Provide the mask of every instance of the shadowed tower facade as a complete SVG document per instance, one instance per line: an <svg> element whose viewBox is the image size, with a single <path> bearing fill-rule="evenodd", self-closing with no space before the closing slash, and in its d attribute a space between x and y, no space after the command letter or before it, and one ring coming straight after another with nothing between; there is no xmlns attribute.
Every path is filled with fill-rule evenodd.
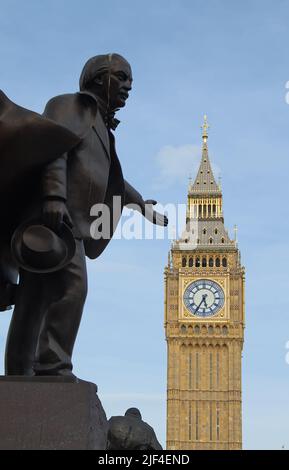
<svg viewBox="0 0 289 470"><path fill-rule="evenodd" d="M167 389L167 449L184 449L233 450L242 448L241 392L241 362L244 333L244 293L245 271L241 264L235 231L235 239L231 240L224 226L222 203L222 191L213 174L208 153L208 124L205 116L202 135L203 141L201 163L194 183L190 182L187 203L186 228L181 238L173 243L169 255L168 265L165 269L165 328L168 354Z"/></svg>

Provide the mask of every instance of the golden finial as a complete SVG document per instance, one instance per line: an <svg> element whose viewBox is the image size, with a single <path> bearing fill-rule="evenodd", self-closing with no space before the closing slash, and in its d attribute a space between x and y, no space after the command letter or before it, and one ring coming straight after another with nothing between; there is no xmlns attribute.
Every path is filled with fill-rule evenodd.
<svg viewBox="0 0 289 470"><path fill-rule="evenodd" d="M204 115L204 123L201 127L203 131L202 137L203 137L204 142L206 142L208 137L208 130L210 126L209 125L207 119L207 115Z"/></svg>

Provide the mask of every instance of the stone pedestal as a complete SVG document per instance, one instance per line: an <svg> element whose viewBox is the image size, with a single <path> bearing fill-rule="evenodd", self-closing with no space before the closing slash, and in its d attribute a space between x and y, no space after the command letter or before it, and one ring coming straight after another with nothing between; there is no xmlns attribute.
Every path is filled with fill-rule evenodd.
<svg viewBox="0 0 289 470"><path fill-rule="evenodd" d="M101 403L96 394L97 388L95 384L83 381L73 381L69 378L55 377L0 377L0 450L102 450L106 448L107 426L107 419Z"/></svg>

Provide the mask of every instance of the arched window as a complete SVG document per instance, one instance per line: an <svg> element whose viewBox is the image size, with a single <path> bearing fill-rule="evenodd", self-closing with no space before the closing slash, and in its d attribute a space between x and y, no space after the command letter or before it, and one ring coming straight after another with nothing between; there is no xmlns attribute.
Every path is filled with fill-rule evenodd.
<svg viewBox="0 0 289 470"><path fill-rule="evenodd" d="M215 328L215 332L216 334L220 334L220 327L218 324Z"/></svg>
<svg viewBox="0 0 289 470"><path fill-rule="evenodd" d="M198 256L196 259L195 265L196 267L200 267L200 259Z"/></svg>
<svg viewBox="0 0 289 470"><path fill-rule="evenodd" d="M222 244L226 243L225 242L225 239L223 237L221 240Z"/></svg>
<svg viewBox="0 0 289 470"><path fill-rule="evenodd" d="M218 229L216 227L215 232L216 235L218 233Z"/></svg>
<svg viewBox="0 0 289 470"><path fill-rule="evenodd" d="M222 260L222 265L223 267L227 267L227 259L224 257Z"/></svg>
<svg viewBox="0 0 289 470"><path fill-rule="evenodd" d="M186 267L187 262L186 257L183 257L182 260L182 267Z"/></svg>
<svg viewBox="0 0 289 470"><path fill-rule="evenodd" d="M203 257L202 260L202 267L206 267L207 265L207 261L206 257Z"/></svg>
<svg viewBox="0 0 289 470"><path fill-rule="evenodd" d="M203 205L199 204L199 217L202 217L202 206Z"/></svg>
<svg viewBox="0 0 289 470"><path fill-rule="evenodd" d="M214 266L214 262L213 258L210 258L209 261L209 267L213 267Z"/></svg>
<svg viewBox="0 0 289 470"><path fill-rule="evenodd" d="M208 215L210 218L211 214L211 204L209 204L208 207Z"/></svg>
<svg viewBox="0 0 289 470"><path fill-rule="evenodd" d="M203 232L204 236L207 232L207 231L204 227Z"/></svg>
<svg viewBox="0 0 289 470"><path fill-rule="evenodd" d="M199 325L195 325L194 329L195 333L195 334L199 334L200 333L200 329Z"/></svg>
<svg viewBox="0 0 289 470"><path fill-rule="evenodd" d="M214 329L212 325L209 325L208 329L208 333L211 334L215 333L214 332Z"/></svg>
<svg viewBox="0 0 289 470"><path fill-rule="evenodd" d="M211 237L209 240L210 245L211 244L213 243L213 239Z"/></svg>
<svg viewBox="0 0 289 470"><path fill-rule="evenodd" d="M215 217L216 213L216 204L213 204L213 214Z"/></svg>
<svg viewBox="0 0 289 470"><path fill-rule="evenodd" d="M184 334L186 333L186 327L187 326L183 325L181 327L181 333Z"/></svg>
<svg viewBox="0 0 289 470"><path fill-rule="evenodd" d="M228 327L227 326L223 326L222 329L223 336L224 334L225 336L228 335Z"/></svg>
<svg viewBox="0 0 289 470"><path fill-rule="evenodd" d="M220 258L217 257L216 260L216 267L220 267Z"/></svg>
<svg viewBox="0 0 289 470"><path fill-rule="evenodd" d="M191 256L189 259L189 267L193 267L193 259Z"/></svg>

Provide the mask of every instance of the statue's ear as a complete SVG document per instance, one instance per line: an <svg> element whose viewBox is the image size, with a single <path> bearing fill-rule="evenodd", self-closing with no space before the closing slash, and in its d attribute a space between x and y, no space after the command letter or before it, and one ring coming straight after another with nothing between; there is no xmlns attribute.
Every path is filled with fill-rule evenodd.
<svg viewBox="0 0 289 470"><path fill-rule="evenodd" d="M105 78L106 74L107 73L103 72L101 73L100 73L93 78L92 83L98 86L103 86L104 82L105 82Z"/></svg>
<svg viewBox="0 0 289 470"><path fill-rule="evenodd" d="M98 75L100 76L95 77L93 81L93 83L94 83L99 86L102 86L104 81L103 80L103 75Z"/></svg>

